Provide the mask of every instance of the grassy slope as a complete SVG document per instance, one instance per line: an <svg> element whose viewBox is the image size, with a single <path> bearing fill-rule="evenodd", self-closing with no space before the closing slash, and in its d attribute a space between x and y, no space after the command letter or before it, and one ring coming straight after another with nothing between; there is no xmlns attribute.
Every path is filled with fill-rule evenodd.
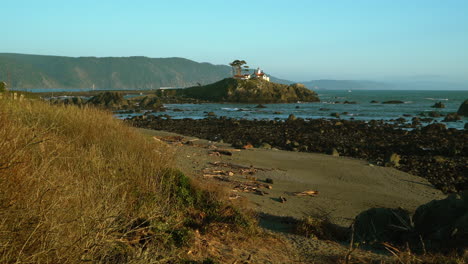
<svg viewBox="0 0 468 264"><path fill-rule="evenodd" d="M259 80L239 80L228 78L215 83L203 86L189 88L175 91L177 93L189 97L204 100L219 102L252 103L288 103L300 101L318 101L318 97L314 92L303 87L298 87Z"/></svg>
<svg viewBox="0 0 468 264"><path fill-rule="evenodd" d="M7 72L11 73L12 86L16 88L91 88L93 84L98 88L114 89L118 88L137 89L165 86L185 87L199 83L205 84L217 81L230 75L230 68L226 66L214 65L207 63L198 63L187 59L177 58L118 57L97 58L93 57L81 57L77 58L67 57L0 53L0 78L7 80Z"/></svg>
<svg viewBox="0 0 468 264"><path fill-rule="evenodd" d="M153 262L157 259L168 261L175 258L190 239L194 229L203 230L218 223L236 228L249 227L251 222L236 209L220 202L215 194L196 187L182 174L171 169L173 153L167 146L144 137L133 129L124 125L110 114L92 108L62 107L50 106L43 102L11 100L4 96L0 101L0 214L0 263L24 262L73 263L84 261L117 263L131 260L135 263ZM147 254L141 255L143 248Z"/></svg>

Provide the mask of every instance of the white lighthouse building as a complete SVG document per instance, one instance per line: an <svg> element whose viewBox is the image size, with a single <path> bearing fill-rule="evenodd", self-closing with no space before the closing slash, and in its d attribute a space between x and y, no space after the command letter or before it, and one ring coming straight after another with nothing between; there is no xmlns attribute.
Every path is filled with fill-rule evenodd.
<svg viewBox="0 0 468 264"><path fill-rule="evenodd" d="M270 81L270 78L259 68L257 68L257 69L251 76L252 79L261 79L266 81Z"/></svg>

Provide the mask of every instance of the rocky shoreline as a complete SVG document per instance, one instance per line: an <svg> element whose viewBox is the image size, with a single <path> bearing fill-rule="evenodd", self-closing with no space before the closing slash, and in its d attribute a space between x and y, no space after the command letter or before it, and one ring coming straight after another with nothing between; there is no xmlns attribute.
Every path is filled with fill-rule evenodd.
<svg viewBox="0 0 468 264"><path fill-rule="evenodd" d="M371 122L338 120L290 118L286 121L264 121L240 120L221 117L196 120L187 118L178 120L150 115L144 115L125 120L137 127L169 131L216 141L223 141L231 144L236 147L242 147L250 144L256 147L273 148L296 151L324 153L358 158L367 160L372 164L384 166L392 166L406 172L426 178L437 188L447 193L460 191L468 189L468 134L466 130L448 129L442 124L434 124L409 130L399 129L397 125L376 121Z"/></svg>

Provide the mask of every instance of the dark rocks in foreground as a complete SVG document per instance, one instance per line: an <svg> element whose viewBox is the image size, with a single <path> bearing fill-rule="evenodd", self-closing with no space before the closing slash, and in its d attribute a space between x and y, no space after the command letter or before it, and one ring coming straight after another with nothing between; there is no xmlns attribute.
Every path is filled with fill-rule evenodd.
<svg viewBox="0 0 468 264"><path fill-rule="evenodd" d="M379 245L385 241L394 245L405 245L416 251L436 251L449 252L453 250L465 250L468 246L468 192L465 191L459 194L451 194L447 198L440 200L434 200L428 203L422 205L417 208L411 220L410 214L406 211L402 209L380 208L374 208L361 212L355 219L354 225L355 237L355 241L368 244Z"/></svg>
<svg viewBox="0 0 468 264"><path fill-rule="evenodd" d="M138 127L169 131L216 141L222 140L229 143L236 142L240 145L251 144L258 147L265 143L274 148L308 152L328 153L334 147L339 155L364 159L378 165L396 166L403 171L426 178L437 188L445 192L453 192L468 189L468 169L466 165L468 156L468 131L453 129L447 129L445 125L439 123L420 128L416 128L410 131L398 129L398 124L391 124L375 120L369 122L359 121L315 119L306 119L291 117L286 121L264 120L258 121L229 119L225 117L195 120L189 118L177 120L167 120L163 118L150 115L145 119L137 117L127 121Z"/></svg>

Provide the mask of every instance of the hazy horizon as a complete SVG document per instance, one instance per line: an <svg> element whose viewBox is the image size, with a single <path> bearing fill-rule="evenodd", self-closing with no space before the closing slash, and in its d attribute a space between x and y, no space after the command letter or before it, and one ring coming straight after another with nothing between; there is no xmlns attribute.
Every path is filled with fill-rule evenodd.
<svg viewBox="0 0 468 264"><path fill-rule="evenodd" d="M299 1L289 4L279 1L241 1L234 4L215 1L192 2L183 0L173 3L140 0L129 3L122 1L67 1L66 5L57 0L33 1L21 0L3 3L0 21L5 26L0 28L0 35L9 37L3 38L0 52L77 57L117 57L142 56L154 58L169 57L181 57L200 62L226 65L234 59L245 59L252 68L261 67L275 77L296 81L304 81L322 79L345 80L433 80L468 83L468 15L468 2L459 0L439 1L394 1L385 3L367 0L332 3L325 1Z"/></svg>

